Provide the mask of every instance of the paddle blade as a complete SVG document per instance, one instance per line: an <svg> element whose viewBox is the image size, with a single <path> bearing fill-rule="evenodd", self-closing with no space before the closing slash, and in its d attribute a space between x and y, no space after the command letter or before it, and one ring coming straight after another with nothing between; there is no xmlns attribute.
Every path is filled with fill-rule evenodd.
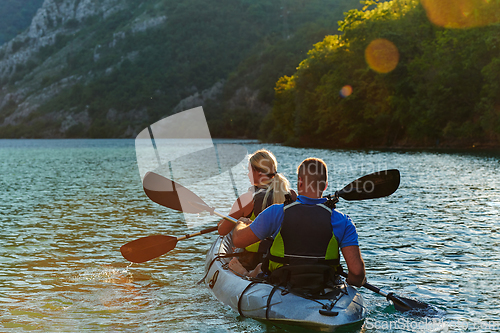
<svg viewBox="0 0 500 333"><path fill-rule="evenodd" d="M153 172L148 172L143 179L143 188L148 197L154 202L166 207L186 213L200 213L206 211L213 212L213 209L208 206L204 201L191 191L179 184L167 178Z"/></svg>
<svg viewBox="0 0 500 333"><path fill-rule="evenodd" d="M400 172L396 169L391 169L389 170L381 171L364 176L354 181L346 186L341 190L337 192L338 196L346 200L360 200L373 199L388 196L395 192L399 186L400 182Z"/></svg>
<svg viewBox="0 0 500 333"><path fill-rule="evenodd" d="M424 310L432 308L428 304L415 300L398 296L392 293L389 293L386 298L391 301L393 302L395 309L401 312L404 312L412 310Z"/></svg>
<svg viewBox="0 0 500 333"><path fill-rule="evenodd" d="M142 263L158 257L174 249L177 243L177 238L171 236L159 235L154 235L152 236L143 237L121 246L120 250L124 258L135 263Z"/></svg>

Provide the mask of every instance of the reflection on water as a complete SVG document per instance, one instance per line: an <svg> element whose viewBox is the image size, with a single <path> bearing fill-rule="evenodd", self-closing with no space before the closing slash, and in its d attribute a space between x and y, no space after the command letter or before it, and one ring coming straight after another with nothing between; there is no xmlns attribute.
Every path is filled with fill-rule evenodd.
<svg viewBox="0 0 500 333"><path fill-rule="evenodd" d="M216 234L207 234L182 241L168 254L146 263L132 265L121 257L120 246L139 237L155 234L178 236L196 231L185 224L183 215L154 204L143 193L135 157L134 140L0 140L0 224L0 300L1 308L0 331L120 331L301 332L300 329L242 318L216 301L203 286L195 284L203 275L204 256ZM406 297L413 297L435 306L444 313L433 326L426 326L426 318L413 318L395 311L384 298L362 289L369 312L363 331L368 332L394 332L417 331L444 331L447 325L453 331L491 332L500 330L499 314L500 296L496 287L499 283L500 205L499 156L491 153L471 153L416 151L338 151L292 148L243 142L250 153L264 146L274 152L279 160L278 171L284 173L295 187L294 169L301 160L310 156L323 157L330 168L330 191L334 192L356 178L371 172L391 168L400 169L402 178L400 189L389 198L356 202L340 201L338 209L349 214L356 223L370 283ZM234 191L230 181L226 192L214 185L225 183L220 179L213 179L201 184L193 184L188 187L219 211L227 212L234 199ZM232 169L238 189L241 193L249 186L244 165ZM197 218L199 228L213 226L218 218L201 213Z"/></svg>

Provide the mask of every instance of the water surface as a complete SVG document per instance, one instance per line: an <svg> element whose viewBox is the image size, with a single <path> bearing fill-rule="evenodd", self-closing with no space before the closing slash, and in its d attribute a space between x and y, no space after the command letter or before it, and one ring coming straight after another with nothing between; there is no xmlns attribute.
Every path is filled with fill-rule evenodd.
<svg viewBox="0 0 500 333"><path fill-rule="evenodd" d="M241 317L221 304L201 285L195 284L202 278L205 254L217 234L208 234L180 242L171 253L146 263L130 265L119 253L120 246L139 237L155 234L178 236L215 225L217 219L209 214L196 216L197 225L187 224L183 215L153 203L143 193L132 140L0 140L0 259L0 332L28 331L69 332L85 331L176 332L303 332L300 328L278 326ZM431 304L441 311L436 318L417 318L396 312L383 297L361 288L369 314L362 332L400 332L439 331L500 332L499 252L500 238L500 154L488 152L376 151L300 149L238 140L251 152L263 147L272 150L278 158L280 170L296 187L295 168L302 159L312 156L323 158L329 166L330 192L334 192L353 180L370 172L391 168L400 169L402 178L401 187L391 197L357 202L340 201L338 209L349 214L356 223L369 280L372 284ZM220 211L227 212L235 198L231 184L221 191L219 186L193 185L188 187ZM232 169L238 192L249 186L244 165ZM360 332L358 327L347 332Z"/></svg>

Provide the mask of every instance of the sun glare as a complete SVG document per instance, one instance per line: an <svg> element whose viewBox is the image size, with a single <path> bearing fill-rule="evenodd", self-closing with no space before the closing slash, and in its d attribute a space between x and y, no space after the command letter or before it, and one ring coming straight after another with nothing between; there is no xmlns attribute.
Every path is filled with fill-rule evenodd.
<svg viewBox="0 0 500 333"><path fill-rule="evenodd" d="M399 61L399 52L396 46L390 41L386 39L376 39L371 42L368 46L365 51L365 58L370 68L379 73L387 73L395 69Z"/></svg>
<svg viewBox="0 0 500 333"><path fill-rule="evenodd" d="M420 0L424 8L430 21L436 25L448 28L466 28L482 26L500 22L500 1L476 0Z"/></svg>
<svg viewBox="0 0 500 333"><path fill-rule="evenodd" d="M340 90L340 94L343 98L347 97L351 95L353 91L353 88L349 85L347 85L341 88L343 89Z"/></svg>

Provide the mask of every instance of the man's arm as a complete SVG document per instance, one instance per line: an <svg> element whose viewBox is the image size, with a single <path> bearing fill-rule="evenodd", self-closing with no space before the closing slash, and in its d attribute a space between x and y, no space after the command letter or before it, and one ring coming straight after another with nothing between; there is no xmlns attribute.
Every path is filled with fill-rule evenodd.
<svg viewBox="0 0 500 333"><path fill-rule="evenodd" d="M240 218L238 223L235 227L233 231L233 244L235 247L242 248L260 241L260 240L251 229L248 225L252 222L250 219L242 217L244 218Z"/></svg>
<svg viewBox="0 0 500 333"><path fill-rule="evenodd" d="M233 243L235 247L243 248L267 237L271 237L277 233L282 222L284 213L282 204L275 204L277 205L272 205L259 214L253 222L247 218L240 218L239 222L233 230Z"/></svg>
<svg viewBox="0 0 500 333"><path fill-rule="evenodd" d="M348 284L360 287L366 282L364 261L363 261L359 247L359 246L352 245L341 248L342 254L347 264L348 270L348 277L346 281Z"/></svg>

